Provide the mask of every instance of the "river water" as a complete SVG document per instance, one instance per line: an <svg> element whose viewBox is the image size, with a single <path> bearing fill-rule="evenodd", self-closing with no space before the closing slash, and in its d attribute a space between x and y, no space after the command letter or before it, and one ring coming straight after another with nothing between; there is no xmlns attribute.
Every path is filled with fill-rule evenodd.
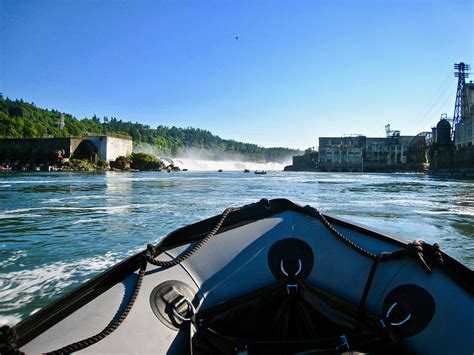
<svg viewBox="0 0 474 355"><path fill-rule="evenodd" d="M241 172L182 172L178 173L146 172L119 173L111 172L98 174L84 173L4 173L0 174L0 324L14 324L61 295L122 259L144 248L148 242L156 242L168 233L184 225L221 213L226 207L244 205L264 198L287 198L303 205L309 204L324 212L334 214L407 239L423 239L431 243L438 242L443 250L472 269L474 265L474 181L450 180L412 174L310 173L270 172L265 175L245 174Z"/></svg>

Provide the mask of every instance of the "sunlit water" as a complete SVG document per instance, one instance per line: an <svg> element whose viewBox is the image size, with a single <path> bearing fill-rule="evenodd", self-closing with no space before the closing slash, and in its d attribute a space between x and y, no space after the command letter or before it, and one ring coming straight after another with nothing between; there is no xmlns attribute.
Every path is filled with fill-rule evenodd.
<svg viewBox="0 0 474 355"><path fill-rule="evenodd" d="M325 212L337 215L389 233L412 239L420 238L430 242L438 242L447 253L472 268L474 264L474 182L446 180L419 175L395 174L307 173L270 172L266 175L246 174L242 172L190 172L176 173L149 172L88 174L84 173L0 173L0 323L15 323L64 293L129 255L141 250L150 242L156 242L163 236L179 227L221 213L227 206L239 206L257 201L263 197L272 198L284 197L304 205L309 204Z"/></svg>

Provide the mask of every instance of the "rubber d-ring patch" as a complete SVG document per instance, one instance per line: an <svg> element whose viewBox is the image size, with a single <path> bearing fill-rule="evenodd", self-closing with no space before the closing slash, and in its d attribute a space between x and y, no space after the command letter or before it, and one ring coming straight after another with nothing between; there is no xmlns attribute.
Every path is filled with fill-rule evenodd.
<svg viewBox="0 0 474 355"><path fill-rule="evenodd" d="M295 276L301 279L305 279L312 271L315 257L312 249L305 241L295 238L287 238L278 241L271 246L268 255L268 265L274 277L279 280L286 278L289 276Z"/></svg>
<svg viewBox="0 0 474 355"><path fill-rule="evenodd" d="M158 319L167 327L174 330L178 330L184 325L173 313L173 307L164 298L166 294L173 290L184 297L188 302L194 302L195 294L187 284L181 281L175 280L170 280L160 284L154 288L150 295L150 303L152 310Z"/></svg>
<svg viewBox="0 0 474 355"><path fill-rule="evenodd" d="M427 327L434 315L436 306L433 296L425 289L419 286L410 284L404 284L396 287L388 293L383 303L383 313L386 322L392 325L395 332L401 337L410 337L417 334Z"/></svg>

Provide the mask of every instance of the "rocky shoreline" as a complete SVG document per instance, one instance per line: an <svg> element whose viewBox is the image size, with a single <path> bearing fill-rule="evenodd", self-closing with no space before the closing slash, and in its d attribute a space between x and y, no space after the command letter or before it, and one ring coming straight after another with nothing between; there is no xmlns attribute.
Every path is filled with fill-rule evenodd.
<svg viewBox="0 0 474 355"><path fill-rule="evenodd" d="M34 171L57 172L96 172L117 171L121 172L150 171L177 172L182 170L173 164L172 160L168 159L166 163L154 156L146 153L133 153L128 157L120 156L114 161L109 162L102 160L95 161L86 159L64 159L52 164L49 162L37 162L33 159L26 161L18 160L14 162L4 161L1 166L0 171Z"/></svg>

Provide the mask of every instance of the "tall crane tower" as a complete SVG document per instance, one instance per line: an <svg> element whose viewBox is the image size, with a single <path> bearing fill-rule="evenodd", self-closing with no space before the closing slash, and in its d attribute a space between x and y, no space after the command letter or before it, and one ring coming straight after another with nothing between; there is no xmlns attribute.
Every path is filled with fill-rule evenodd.
<svg viewBox="0 0 474 355"><path fill-rule="evenodd" d="M468 102L465 87L465 78L468 78L469 76L470 65L461 62L454 65L455 77L458 77L458 81L457 90L453 120L451 135L453 140L455 140L455 130L456 124L461 121L469 115L468 110Z"/></svg>

